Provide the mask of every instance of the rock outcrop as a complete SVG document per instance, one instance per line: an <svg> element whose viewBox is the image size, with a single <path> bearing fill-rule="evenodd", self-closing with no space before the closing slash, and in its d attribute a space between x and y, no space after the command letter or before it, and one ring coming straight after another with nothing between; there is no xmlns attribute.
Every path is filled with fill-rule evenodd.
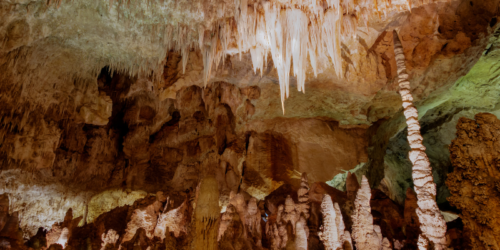
<svg viewBox="0 0 500 250"><path fill-rule="evenodd" d="M452 163L454 167L454 171L448 175L447 184L452 195L448 198L450 203L461 210L460 217L464 224L464 229L470 236L470 249L492 249L500 247L499 243L500 239L497 233L498 229L498 221L497 217L493 216L500 208L499 184L498 160L500 156L499 146L500 138L500 121L495 115L486 113L481 113L476 115L474 120L465 118L460 119L457 125L457 137L452 143L449 148Z"/></svg>

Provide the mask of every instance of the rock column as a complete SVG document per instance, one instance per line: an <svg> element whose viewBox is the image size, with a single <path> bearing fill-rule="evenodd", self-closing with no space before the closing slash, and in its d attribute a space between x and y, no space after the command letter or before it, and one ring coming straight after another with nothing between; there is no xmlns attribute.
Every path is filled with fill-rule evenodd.
<svg viewBox="0 0 500 250"><path fill-rule="evenodd" d="M220 218L219 195L218 184L215 178L207 178L202 180L200 185L198 198L196 202L196 206L194 215L195 219L195 234L190 248L194 250L196 249L217 250L218 248L218 240L217 242Z"/></svg>
<svg viewBox="0 0 500 250"><path fill-rule="evenodd" d="M407 137L411 150L409 153L409 157L412 164L412 175L418 202L417 214L420 222L420 226L423 236L419 241L419 245L427 240L432 241L436 249L445 249L446 239L446 224L443 217L440 212L435 200L436 194L436 186L433 180L432 171L429 160L425 152L426 148L422 143L423 139L420 133L420 127L418 119L418 112L416 108L413 104L413 99L409 80L409 76L406 70L404 51L396 30L393 34L395 55L397 65L399 88L399 92L402 98L405 118L408 128L408 133Z"/></svg>

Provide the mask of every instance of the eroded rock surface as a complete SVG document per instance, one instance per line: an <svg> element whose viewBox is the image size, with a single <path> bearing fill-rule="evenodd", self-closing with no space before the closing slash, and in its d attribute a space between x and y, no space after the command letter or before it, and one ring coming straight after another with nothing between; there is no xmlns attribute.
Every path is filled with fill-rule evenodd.
<svg viewBox="0 0 500 250"><path fill-rule="evenodd" d="M457 137L452 143L450 147L450 151L452 163L455 169L448 177L447 183L450 189L451 195L449 198L450 203L458 207L462 212L460 216L464 223L465 228L470 235L471 243L471 247L475 249L485 249L498 247L498 242L496 217L490 215L499 209L498 202L499 199L497 186L498 170L495 164L499 156L498 147L498 142L500 125L500 121L496 116L486 113L481 113L476 115L474 120L465 118L461 118L457 125Z"/></svg>

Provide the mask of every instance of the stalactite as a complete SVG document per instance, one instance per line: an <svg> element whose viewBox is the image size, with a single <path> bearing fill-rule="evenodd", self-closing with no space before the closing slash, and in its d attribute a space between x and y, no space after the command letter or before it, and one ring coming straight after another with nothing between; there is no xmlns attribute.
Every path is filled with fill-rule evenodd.
<svg viewBox="0 0 500 250"><path fill-rule="evenodd" d="M412 176L418 203L417 213L419 220L422 234L419 239L419 248L427 239L434 243L435 249L446 249L446 222L441 214L436 202L436 185L433 180L432 169L423 144L423 138L420 133L420 127L418 119L418 112L413 103L413 99L409 80L409 76L406 70L404 50L402 44L396 31L393 31L394 48L397 65L399 82L399 91L402 98L408 133L407 137L411 150L409 153L409 157L412 164Z"/></svg>

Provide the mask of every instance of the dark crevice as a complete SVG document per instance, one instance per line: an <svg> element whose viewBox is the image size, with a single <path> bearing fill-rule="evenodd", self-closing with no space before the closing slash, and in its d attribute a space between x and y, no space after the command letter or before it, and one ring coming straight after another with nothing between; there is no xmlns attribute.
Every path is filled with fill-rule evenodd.
<svg viewBox="0 0 500 250"><path fill-rule="evenodd" d="M494 27L492 26L496 25L497 21L497 18L495 17L493 17L490 22L489 25L490 27Z"/></svg>

